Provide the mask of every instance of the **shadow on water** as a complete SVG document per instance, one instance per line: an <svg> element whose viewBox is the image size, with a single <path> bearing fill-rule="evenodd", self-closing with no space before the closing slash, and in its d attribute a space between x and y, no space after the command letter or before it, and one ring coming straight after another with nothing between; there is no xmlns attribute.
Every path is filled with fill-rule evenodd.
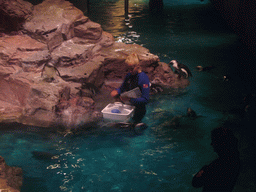
<svg viewBox="0 0 256 192"><path fill-rule="evenodd" d="M25 182L23 182L23 184L21 188L21 191L32 191L43 192L47 192L48 190L46 182L46 180L41 178L42 177L37 178L24 176L24 178L23 178Z"/></svg>

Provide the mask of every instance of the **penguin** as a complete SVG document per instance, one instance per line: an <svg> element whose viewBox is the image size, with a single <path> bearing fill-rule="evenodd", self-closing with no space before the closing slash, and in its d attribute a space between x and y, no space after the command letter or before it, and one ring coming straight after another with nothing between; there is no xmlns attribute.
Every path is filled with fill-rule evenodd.
<svg viewBox="0 0 256 192"><path fill-rule="evenodd" d="M223 81L229 81L230 80L230 76L224 75L223 77Z"/></svg>
<svg viewBox="0 0 256 192"><path fill-rule="evenodd" d="M188 109L187 107L187 117L196 118L197 118L197 116L196 112L189 107Z"/></svg>
<svg viewBox="0 0 256 192"><path fill-rule="evenodd" d="M177 128L181 126L181 120L182 116L174 116L171 120L170 125L175 128Z"/></svg>
<svg viewBox="0 0 256 192"><path fill-rule="evenodd" d="M44 81L50 82L54 81L56 76L56 74L57 72L60 77L61 77L59 70L56 68L54 64L56 63L52 60L47 62L46 62L44 66L43 67L41 74L41 78L42 77L46 80Z"/></svg>
<svg viewBox="0 0 256 192"><path fill-rule="evenodd" d="M184 76L186 78L192 77L192 73L191 72L187 66L176 61L176 60L172 60L168 63L171 64L173 64L171 65L175 68L175 72L176 72L180 75Z"/></svg>
<svg viewBox="0 0 256 192"><path fill-rule="evenodd" d="M160 85L155 84L151 84L150 89L150 94L155 94L160 93L164 91L163 87Z"/></svg>
<svg viewBox="0 0 256 192"><path fill-rule="evenodd" d="M200 66L196 66L196 69L198 69L198 71L208 71L215 68L214 66L205 66L207 67Z"/></svg>

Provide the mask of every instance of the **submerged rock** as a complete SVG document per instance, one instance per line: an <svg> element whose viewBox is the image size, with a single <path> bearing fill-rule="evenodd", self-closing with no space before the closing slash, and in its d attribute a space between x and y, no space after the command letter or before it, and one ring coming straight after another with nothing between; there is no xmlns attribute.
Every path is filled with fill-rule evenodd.
<svg viewBox="0 0 256 192"><path fill-rule="evenodd" d="M33 151L31 152L33 156L33 158L34 158L38 160L42 160L47 161L51 160L57 157L58 156L57 154L53 154L49 152L39 151Z"/></svg>

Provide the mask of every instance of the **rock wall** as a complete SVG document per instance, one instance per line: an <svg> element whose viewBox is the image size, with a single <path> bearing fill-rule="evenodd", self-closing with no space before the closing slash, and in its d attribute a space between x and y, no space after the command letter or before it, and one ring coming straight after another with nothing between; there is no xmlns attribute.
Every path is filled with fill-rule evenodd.
<svg viewBox="0 0 256 192"><path fill-rule="evenodd" d="M95 107L94 96L106 92L102 90L110 90L118 86L126 74L127 67L124 62L127 56L133 52L137 53L144 71L148 74L151 82L156 85L167 88L178 88L187 86L189 83L187 79L178 79L168 64L160 62L158 56L151 54L148 49L136 44L127 44L116 42L111 34L103 31L100 24L93 22L69 2L64 0L45 0L40 4L33 6L21 0L15 0L5 1L1 0L0 3L6 5L0 8L7 16L12 17L12 14L8 14L12 8L6 8L18 2L21 5L25 5L18 8L25 14L18 17L22 18L18 26L22 26L20 30L6 32L1 34L0 39L0 122L16 122L43 127L55 127L62 126L71 128L83 125L98 120L101 116L100 112Z"/></svg>
<svg viewBox="0 0 256 192"><path fill-rule="evenodd" d="M31 3L25 1L19 0L11 0L13 1L5 0L0 0L0 32L3 31L13 31L18 30L22 28L22 25L26 19L26 18L32 14L32 9L33 7Z"/></svg>

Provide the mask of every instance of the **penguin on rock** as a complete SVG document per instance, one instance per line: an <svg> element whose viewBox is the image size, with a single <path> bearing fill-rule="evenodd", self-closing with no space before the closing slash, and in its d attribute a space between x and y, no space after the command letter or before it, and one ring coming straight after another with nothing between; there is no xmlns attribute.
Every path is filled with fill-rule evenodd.
<svg viewBox="0 0 256 192"><path fill-rule="evenodd" d="M181 77L181 75L185 78L193 77L192 76L192 74L190 70L186 65L182 64L175 60L172 60L168 63L170 64L175 68L175 72L179 74Z"/></svg>

